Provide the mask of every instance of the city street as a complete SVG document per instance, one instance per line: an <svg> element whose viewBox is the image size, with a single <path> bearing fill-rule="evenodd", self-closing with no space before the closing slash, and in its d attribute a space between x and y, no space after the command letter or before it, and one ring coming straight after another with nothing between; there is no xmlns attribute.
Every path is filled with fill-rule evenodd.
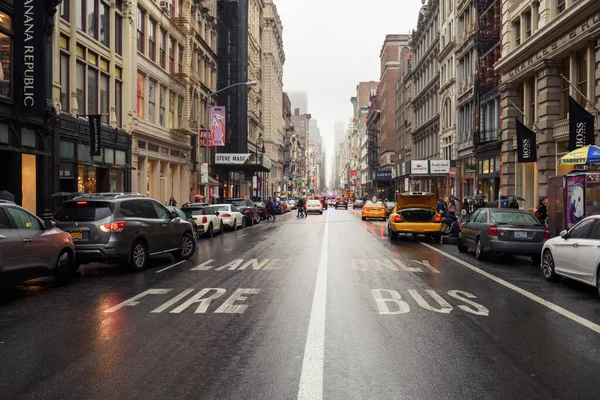
<svg viewBox="0 0 600 400"><path fill-rule="evenodd" d="M567 281L555 284L544 281L539 267L524 257L477 262L473 254L459 254L456 247L406 237L390 242L385 221L361 221L360 210L330 210L298 220L295 211L268 222L199 241L196 255L182 264L169 257L155 259L146 271L134 274L119 266L86 265L68 287L54 287L52 278L39 279L0 291L0 399L151 399L202 398L227 399L385 399L546 399L597 398L600 387L597 377L600 366L600 303L593 288Z"/></svg>

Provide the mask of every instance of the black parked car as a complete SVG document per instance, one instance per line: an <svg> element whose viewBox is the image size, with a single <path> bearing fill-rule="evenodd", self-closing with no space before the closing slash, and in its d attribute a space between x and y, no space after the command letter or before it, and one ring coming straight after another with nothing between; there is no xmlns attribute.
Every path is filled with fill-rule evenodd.
<svg viewBox="0 0 600 400"><path fill-rule="evenodd" d="M224 201L228 204L232 204L235 205L246 219L246 224L249 226L260 223L261 219L257 208L254 203L250 199L246 198L228 198Z"/></svg>
<svg viewBox="0 0 600 400"><path fill-rule="evenodd" d="M266 219L266 205L265 203L261 201L262 202L255 202L254 204L257 209L258 212L260 217L262 220Z"/></svg>
<svg viewBox="0 0 600 400"><path fill-rule="evenodd" d="M57 227L71 234L75 246L76 264L82 264L93 262L110 262L127 261L134 270L145 269L150 256L169 253L181 260L189 259L194 253L196 248L192 224L153 199L137 194L104 194L98 197L94 195L76 198L62 203L54 218Z"/></svg>

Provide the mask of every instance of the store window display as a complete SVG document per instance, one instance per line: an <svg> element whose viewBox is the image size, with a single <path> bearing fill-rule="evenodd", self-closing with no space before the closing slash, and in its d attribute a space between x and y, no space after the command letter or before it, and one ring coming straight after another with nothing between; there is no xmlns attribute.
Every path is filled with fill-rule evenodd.
<svg viewBox="0 0 600 400"><path fill-rule="evenodd" d="M0 12L0 97L11 98L12 94L11 88L12 52L12 20L10 16Z"/></svg>

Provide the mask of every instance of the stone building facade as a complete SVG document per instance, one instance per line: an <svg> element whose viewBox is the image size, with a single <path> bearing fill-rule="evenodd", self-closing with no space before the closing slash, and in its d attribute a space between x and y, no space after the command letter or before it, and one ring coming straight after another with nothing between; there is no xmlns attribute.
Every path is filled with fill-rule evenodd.
<svg viewBox="0 0 600 400"><path fill-rule="evenodd" d="M251 153L256 151L256 142L260 136L264 141L264 130L265 130L263 118L263 100L264 90L261 71L263 60L262 44L264 14L265 8L265 0L248 0L248 81L256 81L258 84L248 91L248 104L247 108L248 118L248 149Z"/></svg>
<svg viewBox="0 0 600 400"><path fill-rule="evenodd" d="M519 195L527 199L526 207L532 208L539 197L549 196L548 178L569 173L573 167L557 167L557 160L567 152L569 131L568 116L568 100L569 94L592 113L593 109L586 99L590 100L596 108L600 107L600 2L595 0L535 1L515 2L504 0L502 11L502 57L495 67L502 73L502 83L500 89L502 93L502 165L501 174L503 195ZM517 160L516 150L517 146L515 124L516 118L537 132L537 163L520 164ZM561 75L569 79L583 96L563 79ZM528 118L523 118L521 114L512 104L520 108ZM536 128L528 121L534 121Z"/></svg>

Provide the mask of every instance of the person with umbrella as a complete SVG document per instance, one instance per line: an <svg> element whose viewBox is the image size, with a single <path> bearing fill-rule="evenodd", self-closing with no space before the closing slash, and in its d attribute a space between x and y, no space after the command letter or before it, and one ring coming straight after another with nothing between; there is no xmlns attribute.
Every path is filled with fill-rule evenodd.
<svg viewBox="0 0 600 400"><path fill-rule="evenodd" d="M509 205L509 208L515 209L519 209L519 205L517 199L518 198L513 197L512 196L511 201Z"/></svg>
<svg viewBox="0 0 600 400"><path fill-rule="evenodd" d="M547 203L547 199L545 198L540 198L539 203L539 204L535 210L535 216L537 217L541 224L545 225L548 217Z"/></svg>

